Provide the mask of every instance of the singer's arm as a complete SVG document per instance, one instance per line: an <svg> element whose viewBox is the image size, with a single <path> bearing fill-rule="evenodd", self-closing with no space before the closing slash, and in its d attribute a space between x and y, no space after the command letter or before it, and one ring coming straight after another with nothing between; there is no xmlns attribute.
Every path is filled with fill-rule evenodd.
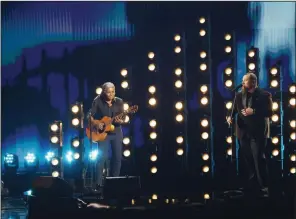
<svg viewBox="0 0 296 219"><path fill-rule="evenodd" d="M99 97L96 97L93 101L91 109L90 109L88 114L87 117L88 121L90 119L92 124L93 124L94 118L93 118L94 116L97 112L98 107L97 98Z"/></svg>

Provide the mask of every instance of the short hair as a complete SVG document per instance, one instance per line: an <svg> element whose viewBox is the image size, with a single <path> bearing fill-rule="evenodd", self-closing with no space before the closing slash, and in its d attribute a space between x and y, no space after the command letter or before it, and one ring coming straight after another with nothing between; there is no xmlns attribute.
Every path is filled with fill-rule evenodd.
<svg viewBox="0 0 296 219"><path fill-rule="evenodd" d="M249 80L251 80L253 82L256 87L257 85L257 78L256 74L252 73L248 73L244 76L247 76Z"/></svg>
<svg viewBox="0 0 296 219"><path fill-rule="evenodd" d="M115 85L111 82L107 82L103 84L102 87L103 92L105 93L108 88L115 88Z"/></svg>

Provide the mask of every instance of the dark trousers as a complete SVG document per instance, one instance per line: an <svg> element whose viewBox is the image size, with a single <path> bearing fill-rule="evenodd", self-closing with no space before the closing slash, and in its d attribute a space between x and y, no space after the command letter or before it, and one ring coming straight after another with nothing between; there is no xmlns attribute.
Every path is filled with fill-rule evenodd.
<svg viewBox="0 0 296 219"><path fill-rule="evenodd" d="M263 137L259 138L251 137L246 135L239 139L240 144L240 148L241 162L243 168L247 179L245 187L251 190L256 190L264 188L266 186L268 174L267 163L265 153L266 149L267 139Z"/></svg>
<svg viewBox="0 0 296 219"><path fill-rule="evenodd" d="M122 154L122 142L123 138L122 131L121 129L116 129L114 134L110 135L107 136L106 140L98 143L99 153L99 157L97 163L97 176L96 183L99 185L103 185L103 170L106 163L108 167L109 161L109 155L108 151L110 144L112 152L110 166L111 164L110 172L110 176L112 177L116 177L120 175L121 164Z"/></svg>

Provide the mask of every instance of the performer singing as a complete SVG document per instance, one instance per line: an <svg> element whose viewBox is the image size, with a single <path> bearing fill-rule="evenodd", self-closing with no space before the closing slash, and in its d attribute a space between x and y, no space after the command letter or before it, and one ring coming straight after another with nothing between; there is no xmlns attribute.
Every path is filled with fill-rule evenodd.
<svg viewBox="0 0 296 219"><path fill-rule="evenodd" d="M263 177L268 175L265 153L267 140L270 136L270 128L269 119L272 115L272 98L270 93L258 88L256 75L252 73L244 75L242 83L242 91L236 94L236 101L234 104L234 113L230 116L226 118L228 123L232 124L232 119L235 113L238 113L236 124L236 135L239 141L241 154L243 163L248 175L248 179L246 183L246 188L250 191L257 193L267 192L267 189L264 188Z"/></svg>
<svg viewBox="0 0 296 219"><path fill-rule="evenodd" d="M104 141L98 143L99 145L99 156L97 164L97 170L98 172L96 182L98 187L102 187L103 172L104 166L108 159L108 148L111 143L112 154L111 161L111 169L110 174L112 177L116 177L120 175L122 150L122 145L123 135L121 125L124 121L123 119L115 118L114 124L115 128L114 132L109 133L107 137ZM112 82L107 82L102 85L102 94L97 96L94 100L90 111L91 113L91 121L92 125L96 125L98 129L103 129L104 123L95 124L93 123L95 119L100 119L105 116L112 117L122 112L123 112L123 100L115 96L115 86Z"/></svg>

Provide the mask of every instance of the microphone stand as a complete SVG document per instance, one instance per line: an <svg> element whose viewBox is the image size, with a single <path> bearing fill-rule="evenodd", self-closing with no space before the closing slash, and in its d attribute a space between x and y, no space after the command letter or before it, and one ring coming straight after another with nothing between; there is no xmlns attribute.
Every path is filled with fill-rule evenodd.
<svg viewBox="0 0 296 219"><path fill-rule="evenodd" d="M223 194L223 197L226 198L234 198L241 197L243 196L243 192L239 190L234 189L234 190L225 191ZM235 88L237 89L231 90L235 92L235 95L233 101L232 108L229 116L232 120L233 113L235 108L236 100L236 95L239 88ZM233 160L237 161L237 156L234 157L234 154L236 154L236 151L233 146L234 144L234 139L232 139L232 149L231 162L233 162ZM228 124L230 131L230 136L233 136L233 131L232 124ZM236 162L236 175L237 173L238 166L238 162Z"/></svg>
<svg viewBox="0 0 296 219"><path fill-rule="evenodd" d="M240 84L240 86L230 91L234 91L235 93L235 95L233 101L231 112L229 116L231 119L233 114L236 101L236 97L237 91L242 87ZM231 128L231 126L229 123L229 128Z"/></svg>
<svg viewBox="0 0 296 219"><path fill-rule="evenodd" d="M236 92L235 93L234 97L231 111L229 116L227 117L230 117L232 121L232 119L235 107L237 97L237 93L239 89L242 89L240 88L244 85L241 85L239 86L232 90L232 91ZM237 160L237 156L236 152L233 147L232 148L232 153L231 158L232 162L233 160ZM232 124L228 124L230 131L230 135L233 136L233 122ZM238 163L236 166L237 172L238 170ZM233 141L232 144L232 147L233 146ZM234 142L234 139L233 140Z"/></svg>
<svg viewBox="0 0 296 219"><path fill-rule="evenodd" d="M232 118L232 116L233 114L236 101L236 93L237 93L235 90L235 95L233 101L232 107L230 115L227 116L231 118ZM231 128L231 124L229 124L229 128Z"/></svg>
<svg viewBox="0 0 296 219"><path fill-rule="evenodd" d="M91 161L91 189L97 190L96 186L95 177L97 177L97 173L95 176L96 168L96 161L92 160L94 161ZM89 126L90 132L89 143L90 141L91 155L94 150L93 145L92 133L92 129L91 116L92 116L91 112L89 112L88 119ZM100 192L102 193L101 196L102 198L103 192ZM95 194L97 194L96 191ZM104 182L104 177L103 180Z"/></svg>
<svg viewBox="0 0 296 219"><path fill-rule="evenodd" d="M92 117L91 112L89 112L88 117L88 124L90 131L90 136L89 140L91 151L91 155L93 150L92 137L92 130L91 117L91 115ZM90 178L91 184L90 182L92 189L94 186L94 165L92 161L91 162L91 180Z"/></svg>

